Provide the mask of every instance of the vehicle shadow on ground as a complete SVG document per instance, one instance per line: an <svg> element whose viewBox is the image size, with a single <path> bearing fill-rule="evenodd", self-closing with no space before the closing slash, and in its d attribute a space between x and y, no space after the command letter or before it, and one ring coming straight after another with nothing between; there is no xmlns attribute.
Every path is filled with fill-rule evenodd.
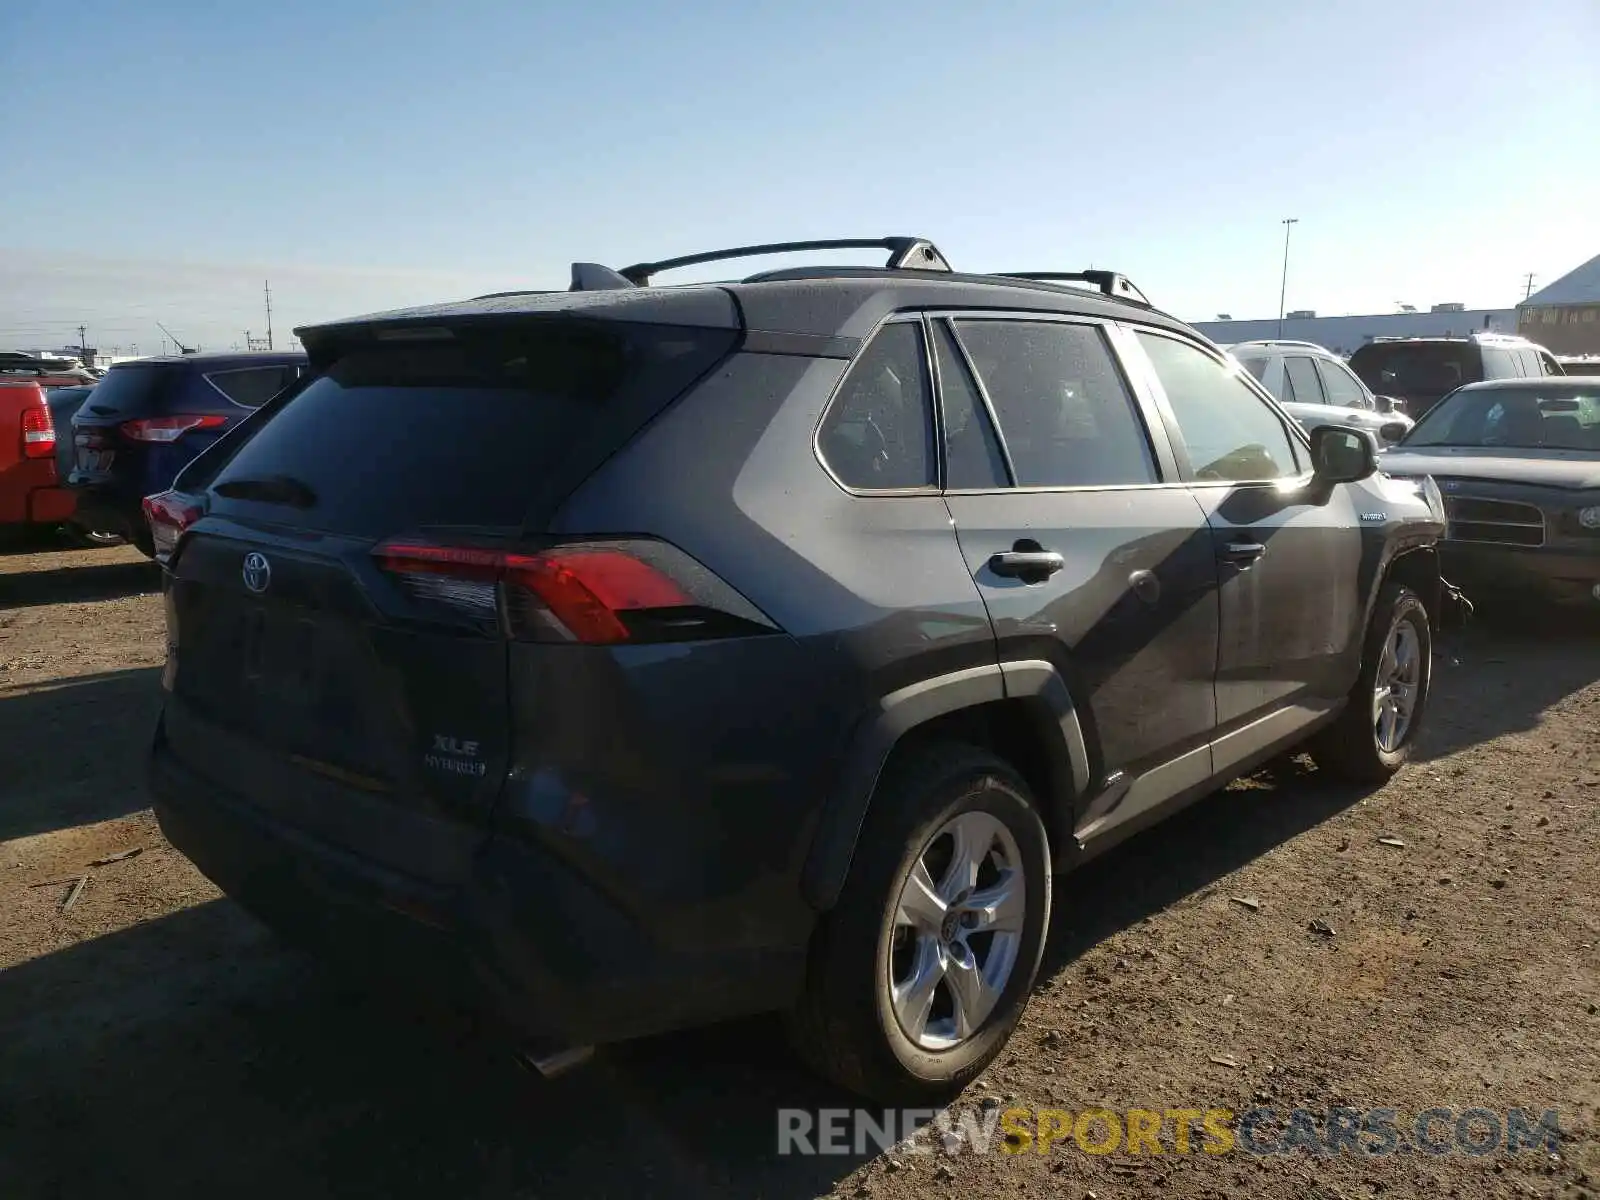
<svg viewBox="0 0 1600 1200"><path fill-rule="evenodd" d="M161 589L160 569L153 561L138 561L51 568L41 570L0 573L0 610L74 602L89 602L157 592Z"/></svg>
<svg viewBox="0 0 1600 1200"><path fill-rule="evenodd" d="M1375 789L1337 782L1320 775L1308 759L1283 759L1248 776L1248 786L1220 790L1058 881L1055 891L1053 923L1039 980L1046 985L1092 947L1194 893L1203 892L1216 881L1357 803Z"/></svg>
<svg viewBox="0 0 1600 1200"><path fill-rule="evenodd" d="M1475 621L1468 629L1444 635L1436 642L1431 697L1416 761L1429 761L1502 735L1529 731L1549 707L1600 679L1600 611L1575 613L1557 611L1529 612L1525 617L1502 614Z"/></svg>
<svg viewBox="0 0 1600 1200"><path fill-rule="evenodd" d="M514 1064L506 1044L445 1012L379 999L283 949L230 902L218 900L9 968L0 981L0 1155L8 1200L65 1196L212 1200L216 1196L403 1198L626 1195L811 1197L825 1192L860 1159L780 1157L775 1153L777 1108L845 1106L851 1101L802 1072L768 1020L611 1048L587 1067L556 1081L545 1081Z"/></svg>
<svg viewBox="0 0 1600 1200"><path fill-rule="evenodd" d="M66 1196L213 1200L214 1195L322 1197L705 1196L809 1197L828 1192L867 1156L782 1157L777 1154L778 1109L850 1108L854 1100L807 1075L785 1049L775 1021L761 1020L609 1048L593 1064L557 1082L542 1081L513 1065L504 1042L462 1020L351 986L283 949L230 903L221 900L147 922L11 967L0 983L0 1149L8 1200ZM1285 761L1203 801L1061 882L1043 979L1047 983L1087 950L1355 804L1366 792L1322 779L1303 761ZM1475 632L1439 648L1474 665L1457 677L1442 667L1425 757L1534 723L1542 710L1600 674L1600 645ZM95 677L55 689L106 688L105 701L154 704L153 670ZM1483 697L1481 673L1537 673L1540 687L1520 690L1516 707ZM113 755L130 769L141 760L145 722L107 713L106 728L127 741ZM32 696L0 702L0 744L13 745L31 721L7 712ZM33 787L59 786L40 771Z"/></svg>
<svg viewBox="0 0 1600 1200"><path fill-rule="evenodd" d="M150 666L71 677L23 689L0 687L0 842L126 815L149 807L143 786L144 756L160 705L159 668Z"/></svg>
<svg viewBox="0 0 1600 1200"><path fill-rule="evenodd" d="M64 1195L212 1199L222 1182L229 1195L437 1197L757 1195L784 1200L826 1193L873 1152L827 1158L778 1155L778 1110L854 1107L860 1102L810 1076L786 1050L777 1019L762 1019L608 1048L589 1066L551 1083L514 1065L507 1042L458 1016L376 996L283 949L230 902L218 901L137 926L13 967L0 982L0 1162L12 1163L7 1200ZM1303 766L1278 768L1284 794L1272 791L1270 771L1251 790L1223 792L1138 840L1139 871L1130 871L1125 846L1063 883L1058 912L1074 914L1052 941L1046 977L1096 942L1140 920L1354 801L1361 792L1311 783Z"/></svg>

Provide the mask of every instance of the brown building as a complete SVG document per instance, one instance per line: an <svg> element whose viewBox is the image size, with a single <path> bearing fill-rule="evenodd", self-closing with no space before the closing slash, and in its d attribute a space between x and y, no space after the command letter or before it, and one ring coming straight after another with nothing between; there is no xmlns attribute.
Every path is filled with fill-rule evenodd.
<svg viewBox="0 0 1600 1200"><path fill-rule="evenodd" d="M1560 355L1600 354L1600 256L1596 256L1576 269L1535 293L1517 307L1518 333Z"/></svg>

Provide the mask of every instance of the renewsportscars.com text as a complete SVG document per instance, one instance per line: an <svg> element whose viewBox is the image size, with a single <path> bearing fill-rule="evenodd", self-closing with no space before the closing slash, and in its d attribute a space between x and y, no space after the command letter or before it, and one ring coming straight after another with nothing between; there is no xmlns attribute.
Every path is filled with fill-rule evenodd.
<svg viewBox="0 0 1600 1200"><path fill-rule="evenodd" d="M1555 1109L1544 1110L1434 1107L1409 1116L1391 1108L1247 1109L1185 1107L1114 1110L1097 1107L1081 1110L995 1106L981 1111L922 1110L780 1109L777 1115L777 1150L780 1155L861 1155L892 1150L913 1154L1039 1154L1077 1152L1093 1155L1226 1154L1277 1155L1298 1153L1318 1155L1464 1154L1476 1156L1527 1151L1556 1152L1564 1138Z"/></svg>

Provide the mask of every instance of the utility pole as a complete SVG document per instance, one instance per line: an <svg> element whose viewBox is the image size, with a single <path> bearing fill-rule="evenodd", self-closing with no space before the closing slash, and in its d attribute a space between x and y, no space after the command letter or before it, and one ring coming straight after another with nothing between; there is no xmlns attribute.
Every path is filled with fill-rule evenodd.
<svg viewBox="0 0 1600 1200"><path fill-rule="evenodd" d="M87 350L86 335L86 326L80 324L77 330L80 336L80 357L86 354Z"/></svg>
<svg viewBox="0 0 1600 1200"><path fill-rule="evenodd" d="M1277 331L1277 336L1281 339L1283 335L1283 325L1285 310L1287 278L1290 238L1293 224L1297 223L1298 219L1291 218L1282 220L1285 227L1285 236L1282 275L1280 294L1280 308Z"/></svg>
<svg viewBox="0 0 1600 1200"><path fill-rule="evenodd" d="M270 281L264 281L264 288L266 311L267 335L267 346L269 350L273 350L272 315L270 285Z"/></svg>
<svg viewBox="0 0 1600 1200"><path fill-rule="evenodd" d="M1536 275L1533 273L1528 273L1525 278L1525 294L1524 301L1528 300L1531 296Z"/></svg>

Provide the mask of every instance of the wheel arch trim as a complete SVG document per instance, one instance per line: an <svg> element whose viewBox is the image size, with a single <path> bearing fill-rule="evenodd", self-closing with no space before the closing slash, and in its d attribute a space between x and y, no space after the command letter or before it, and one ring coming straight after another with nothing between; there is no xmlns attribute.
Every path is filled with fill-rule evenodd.
<svg viewBox="0 0 1600 1200"><path fill-rule="evenodd" d="M1075 800L1087 793L1090 762L1081 724L1067 684L1054 664L1037 659L972 667L921 681L883 696L857 726L848 743L833 788L823 804L801 873L802 896L818 912L832 908L843 888L872 798L889 757L904 737L936 719L1007 699L1033 699L1053 717L1048 727L1060 736L1049 749L1065 764L1073 795L1055 798L1052 837L1055 841L1064 827L1070 838Z"/></svg>

